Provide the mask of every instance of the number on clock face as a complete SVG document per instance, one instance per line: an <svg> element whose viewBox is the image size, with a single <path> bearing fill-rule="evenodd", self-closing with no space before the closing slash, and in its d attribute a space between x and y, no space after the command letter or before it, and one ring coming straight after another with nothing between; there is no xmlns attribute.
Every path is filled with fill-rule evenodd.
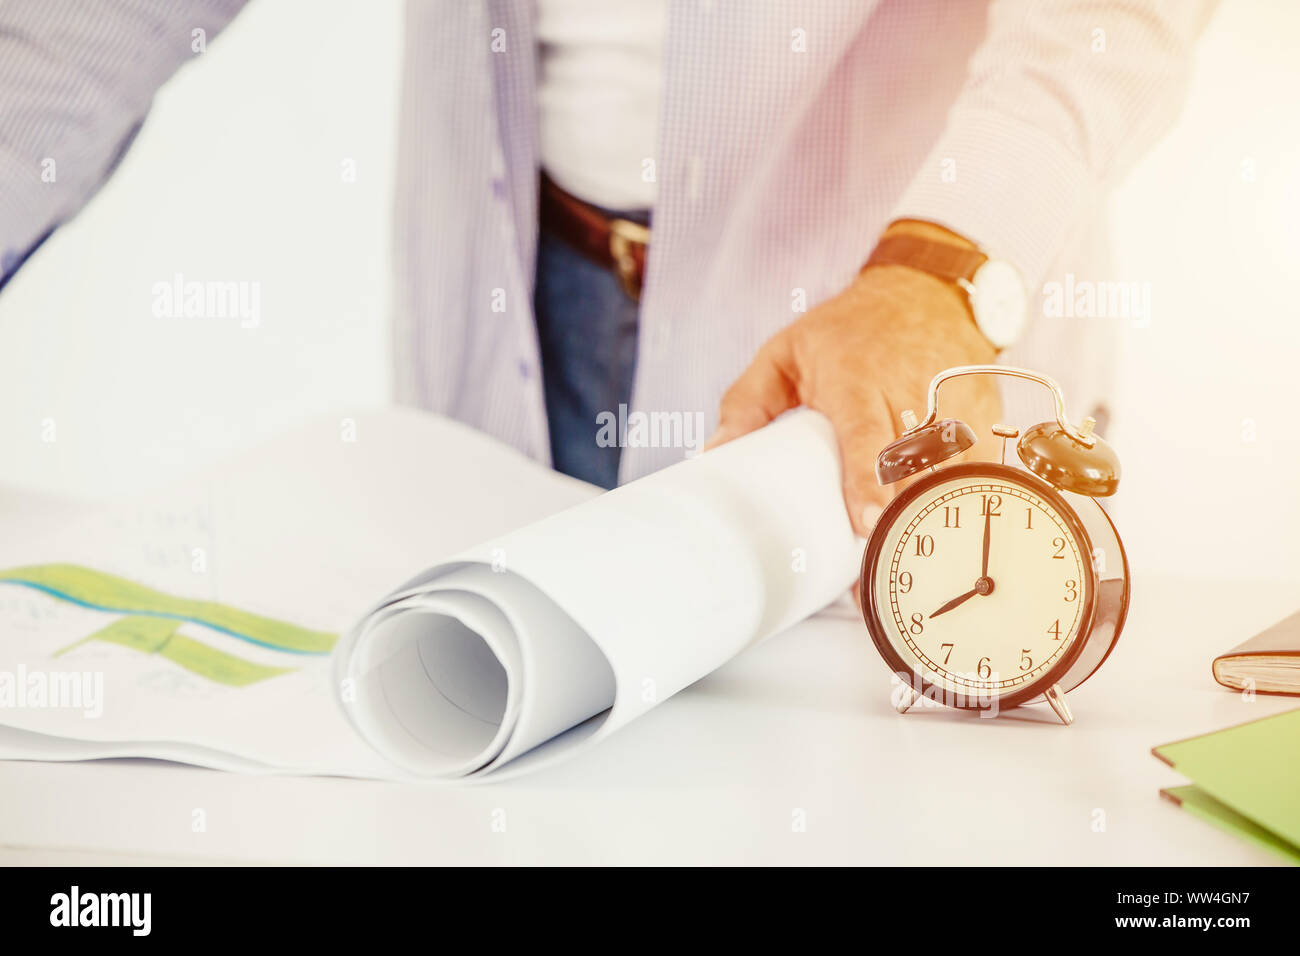
<svg viewBox="0 0 1300 956"><path fill-rule="evenodd" d="M918 672L955 689L1002 695L1014 692L1042 676L1062 659L1078 635L1086 596L1087 572L1083 548L1055 505L1032 488L1003 477L966 475L935 485L909 503L894 519L877 560L874 584L880 622L897 650Z"/></svg>

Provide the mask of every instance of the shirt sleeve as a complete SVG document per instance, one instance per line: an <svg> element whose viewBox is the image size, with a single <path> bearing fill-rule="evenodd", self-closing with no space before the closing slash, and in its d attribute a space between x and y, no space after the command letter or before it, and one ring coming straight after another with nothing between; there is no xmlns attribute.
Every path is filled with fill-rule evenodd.
<svg viewBox="0 0 1300 956"><path fill-rule="evenodd" d="M974 56L965 87L950 112L946 128L896 206L893 217L933 220L971 239L992 256L1015 263L1031 289L1039 285L1058 256L1077 240L1108 186L1171 125L1181 107L1191 66L1191 48L1213 9L1215 0L1000 0L991 9L987 37Z"/></svg>
<svg viewBox="0 0 1300 956"><path fill-rule="evenodd" d="M197 56L243 5L243 0L5 0L0 5L0 285L16 270L29 253L59 224L74 215L108 177L140 127L155 92L182 64Z"/></svg>

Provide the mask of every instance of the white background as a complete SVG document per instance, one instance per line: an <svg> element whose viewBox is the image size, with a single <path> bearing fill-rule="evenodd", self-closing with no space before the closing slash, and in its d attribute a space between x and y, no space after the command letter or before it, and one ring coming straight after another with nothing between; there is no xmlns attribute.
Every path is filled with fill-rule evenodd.
<svg viewBox="0 0 1300 956"><path fill-rule="evenodd" d="M139 140L116 175L79 217L48 241L0 297L0 480L83 494L115 494L159 484L313 414L379 403L389 395L388 257L402 24L401 4L312 0L259 0L163 90ZM1123 334L1113 439L1126 467L1120 526L1136 562L1147 569L1300 580L1300 439L1294 419L1300 342L1300 133L1295 104L1300 93L1300 5L1269 0L1225 0L1203 39L1183 121L1113 196L1117 279L1152 283L1152 325ZM192 279L261 281L262 327L242 330L236 321L157 319L151 314L152 286L179 272ZM353 160L357 181L344 182L341 169ZM40 440L52 419L58 440Z"/></svg>

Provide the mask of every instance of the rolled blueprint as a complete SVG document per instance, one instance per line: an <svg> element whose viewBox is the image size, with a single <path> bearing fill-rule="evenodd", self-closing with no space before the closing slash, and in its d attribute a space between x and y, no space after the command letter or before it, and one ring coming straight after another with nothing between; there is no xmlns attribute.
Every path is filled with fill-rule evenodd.
<svg viewBox="0 0 1300 956"><path fill-rule="evenodd" d="M861 549L842 505L840 459L830 423L816 412L800 409L755 433L465 551L411 579L372 608L341 640L334 654L335 682L348 718L370 746L409 774L429 778L456 778L524 768L593 743L723 664L748 647L796 623L841 596L855 577Z"/></svg>

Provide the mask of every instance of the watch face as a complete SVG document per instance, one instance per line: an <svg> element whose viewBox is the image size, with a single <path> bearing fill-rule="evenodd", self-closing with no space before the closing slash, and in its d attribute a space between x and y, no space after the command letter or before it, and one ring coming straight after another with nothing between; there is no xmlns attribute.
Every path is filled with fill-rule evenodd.
<svg viewBox="0 0 1300 956"><path fill-rule="evenodd" d="M1007 348L1018 339L1026 323L1028 308L1027 294L1019 272L1007 262L989 259L976 271L967 288L973 315L982 333L996 348Z"/></svg>
<svg viewBox="0 0 1300 956"><path fill-rule="evenodd" d="M938 699L958 707L982 707L995 698L1005 707L1038 694L1075 659L1090 628L1094 587L1088 538L1077 516L1054 490L1030 474L1008 466L971 464L942 469L907 489L886 511L871 538L864 567L864 613L877 645L896 672L913 678L918 690L933 688L943 692Z"/></svg>

